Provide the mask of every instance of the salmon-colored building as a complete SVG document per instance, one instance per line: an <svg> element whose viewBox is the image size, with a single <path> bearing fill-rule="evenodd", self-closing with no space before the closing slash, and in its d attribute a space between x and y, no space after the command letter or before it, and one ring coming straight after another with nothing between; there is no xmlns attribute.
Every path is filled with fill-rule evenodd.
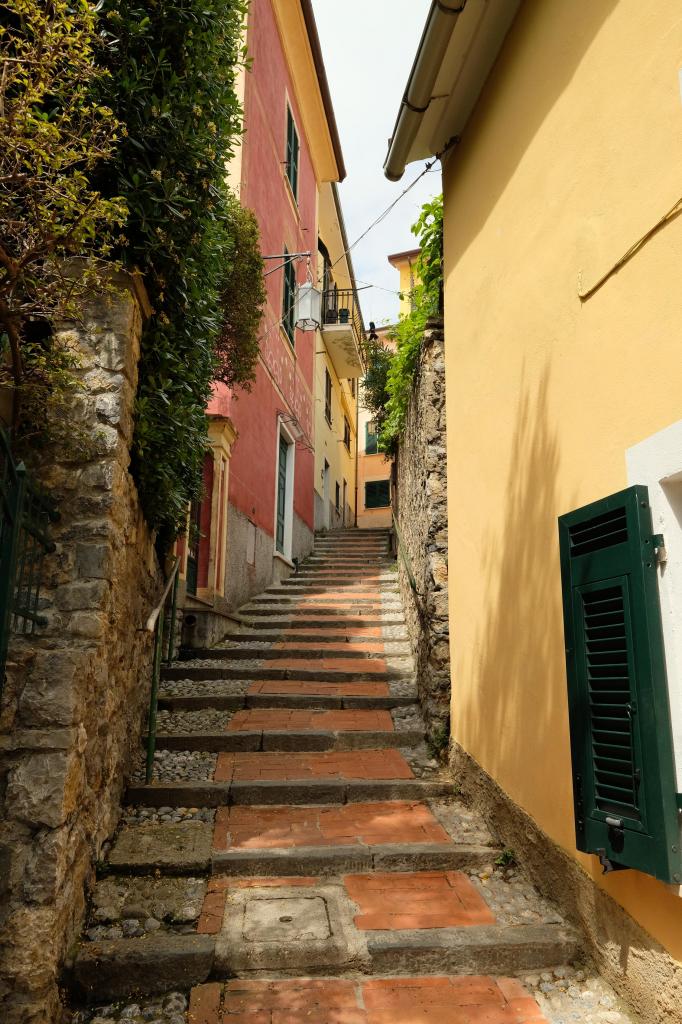
<svg viewBox="0 0 682 1024"><path fill-rule="evenodd" d="M296 287L311 277L318 288L320 190L344 178L345 170L310 0L252 0L244 33L252 66L240 81L246 128L242 145L230 169L230 179L244 206L253 210L259 223L266 275L267 299L260 334L260 354L253 388L231 390L217 383L208 409L212 452L206 459L203 501L193 509L183 567L187 591L186 622L197 627L188 642L210 639L224 631L221 619L271 583L288 576L313 547L315 523L314 482L316 331L297 329L294 305Z"/></svg>

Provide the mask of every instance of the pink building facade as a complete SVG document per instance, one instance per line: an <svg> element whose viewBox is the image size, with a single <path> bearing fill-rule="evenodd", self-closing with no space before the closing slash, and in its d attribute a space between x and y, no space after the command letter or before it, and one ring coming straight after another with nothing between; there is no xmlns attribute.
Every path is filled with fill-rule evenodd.
<svg viewBox="0 0 682 1024"><path fill-rule="evenodd" d="M249 391L217 384L208 410L213 448L212 467L205 472L205 492L201 508L195 510L194 542L190 531L187 588L190 607L211 604L219 614L234 610L254 595L293 571L295 560L305 557L312 549L314 537L314 367L316 334L295 329L293 311L294 290L318 264L318 197L320 182L342 180L344 170L310 0L252 0L247 27L247 43L252 65L244 80L245 137L232 177L243 205L255 211L260 231L266 273L267 301L261 326L260 353L255 382ZM216 449L227 457L226 492L217 492ZM321 123L328 138L319 139Z"/></svg>

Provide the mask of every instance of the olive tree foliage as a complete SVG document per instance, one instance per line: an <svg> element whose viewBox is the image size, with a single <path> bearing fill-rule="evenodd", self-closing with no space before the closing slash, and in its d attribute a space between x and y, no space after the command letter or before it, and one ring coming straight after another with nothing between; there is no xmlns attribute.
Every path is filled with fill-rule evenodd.
<svg viewBox="0 0 682 1024"><path fill-rule="evenodd" d="M0 0L0 388L11 391L14 432L21 438L45 433L66 439L70 430L65 406L76 384L77 355L61 347L49 328L52 322L77 315L84 290L99 285L118 231L126 219L126 203L114 193L105 198L91 183L94 170L115 151L123 132L110 107L94 98L95 88L107 73L95 65L94 52L97 41L95 5L85 0Z"/></svg>

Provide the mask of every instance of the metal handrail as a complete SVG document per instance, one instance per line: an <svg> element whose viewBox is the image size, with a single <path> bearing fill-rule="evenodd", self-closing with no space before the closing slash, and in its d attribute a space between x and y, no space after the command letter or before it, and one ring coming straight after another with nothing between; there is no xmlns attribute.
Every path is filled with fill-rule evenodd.
<svg viewBox="0 0 682 1024"><path fill-rule="evenodd" d="M409 557L405 549L395 514L393 509L391 509L392 520L398 543L398 550L403 560L408 577L409 583L412 590L419 597L423 596L419 590L417 584Z"/></svg>
<svg viewBox="0 0 682 1024"><path fill-rule="evenodd" d="M160 600L156 607L151 613L148 618L145 627L146 631L153 632L158 618L164 605L172 584L173 584L179 570L180 561L177 557L170 574Z"/></svg>
<svg viewBox="0 0 682 1024"><path fill-rule="evenodd" d="M155 633L152 680L148 721L145 775L145 782L148 786L152 782L157 729L158 695L161 665L166 602L172 586L171 618L169 623L168 640L165 663L169 664L173 661L177 607L177 597L180 561L177 557L167 580L161 599L149 616L144 627L145 631Z"/></svg>

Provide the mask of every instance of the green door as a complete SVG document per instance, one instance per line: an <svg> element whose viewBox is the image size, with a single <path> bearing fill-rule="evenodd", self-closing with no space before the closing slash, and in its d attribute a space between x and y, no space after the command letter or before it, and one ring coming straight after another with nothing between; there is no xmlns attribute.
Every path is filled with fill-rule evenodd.
<svg viewBox="0 0 682 1024"><path fill-rule="evenodd" d="M277 495L277 512L276 535L276 549L284 555L286 498L287 494L287 470L288 444L284 438L280 436L279 451Z"/></svg>

